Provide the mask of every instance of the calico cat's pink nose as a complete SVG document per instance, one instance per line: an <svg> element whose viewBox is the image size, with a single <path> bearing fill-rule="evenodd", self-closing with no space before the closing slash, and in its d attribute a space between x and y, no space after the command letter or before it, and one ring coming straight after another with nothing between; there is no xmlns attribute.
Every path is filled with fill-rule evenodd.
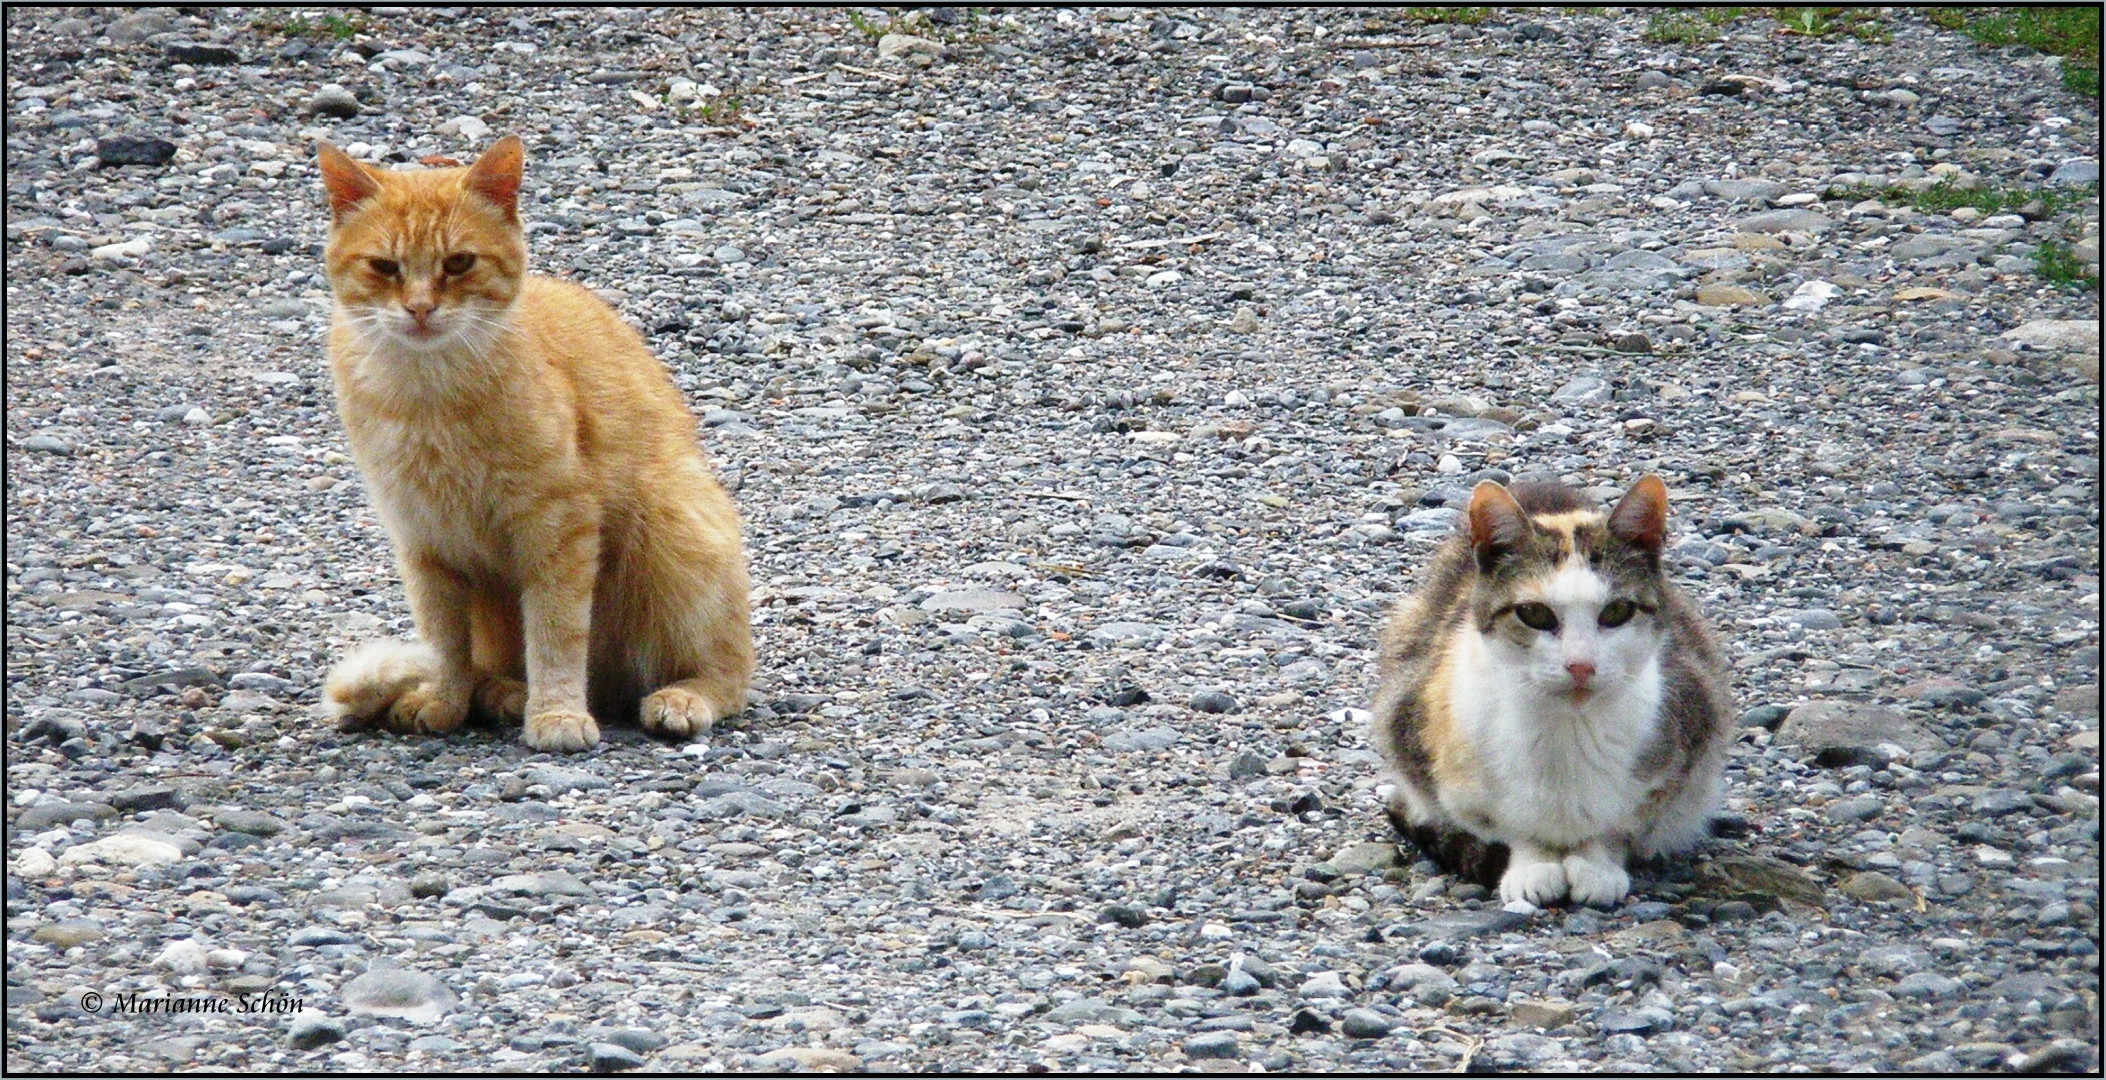
<svg viewBox="0 0 2106 1080"><path fill-rule="evenodd" d="M1577 688L1584 688L1594 674L1596 669L1593 663L1575 660L1566 662L1565 667Z"/></svg>

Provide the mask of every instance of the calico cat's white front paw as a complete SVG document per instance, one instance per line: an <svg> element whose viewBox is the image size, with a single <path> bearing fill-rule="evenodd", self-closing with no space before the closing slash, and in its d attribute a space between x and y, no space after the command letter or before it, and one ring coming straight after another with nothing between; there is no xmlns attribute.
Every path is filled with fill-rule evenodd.
<svg viewBox="0 0 2106 1080"><path fill-rule="evenodd" d="M1570 886L1570 896L1573 903L1606 908L1613 906L1622 900L1628 892L1630 883L1628 873L1620 866L1603 858L1587 854L1575 853L1564 860L1562 868Z"/></svg>
<svg viewBox="0 0 2106 1080"><path fill-rule="evenodd" d="M1513 848L1507 868L1501 879L1499 889L1501 902L1509 903L1519 900L1541 907L1554 903L1567 894L1568 886L1565 864L1553 855L1535 851L1522 844Z"/></svg>

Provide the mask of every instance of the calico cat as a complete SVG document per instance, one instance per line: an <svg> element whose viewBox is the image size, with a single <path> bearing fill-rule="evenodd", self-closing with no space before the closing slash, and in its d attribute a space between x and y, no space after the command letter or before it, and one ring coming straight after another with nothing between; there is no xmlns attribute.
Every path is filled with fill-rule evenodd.
<svg viewBox="0 0 2106 1080"><path fill-rule="evenodd" d="M677 738L697 736L740 709L753 664L747 575L736 510L696 444L695 423L663 366L612 309L581 286L530 274L518 205L525 148L506 136L470 167L399 172L366 167L324 142L318 164L333 210L325 259L336 302L329 351L339 408L353 453L395 550L420 642L371 642L334 667L324 683L326 707L346 727L380 724L399 732L445 733L475 711L523 723L525 743L541 750L577 751L598 742L598 719L638 718L652 732Z"/></svg>
<svg viewBox="0 0 2106 1080"><path fill-rule="evenodd" d="M1703 836L1718 801L1732 730L1723 654L1701 616L1663 574L1660 559L1668 502L1662 481L1648 473L1604 517L1575 492L1555 484L1478 484L1470 497L1465 528L1435 556L1421 589L1398 605L1382 636L1371 739L1396 775L1387 811L1398 829L1451 871L1498 884L1501 900L1612 906L1628 892L1627 859L1681 851Z"/></svg>

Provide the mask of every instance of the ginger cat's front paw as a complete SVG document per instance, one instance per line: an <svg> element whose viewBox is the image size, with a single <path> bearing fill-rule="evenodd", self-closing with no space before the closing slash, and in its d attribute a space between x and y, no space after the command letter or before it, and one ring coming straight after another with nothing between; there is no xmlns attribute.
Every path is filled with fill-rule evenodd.
<svg viewBox="0 0 2106 1080"><path fill-rule="evenodd" d="M396 698L389 710L387 724L390 729L402 733L441 735L457 730L466 718L469 703L466 695L436 690L427 684L409 689Z"/></svg>
<svg viewBox="0 0 2106 1080"><path fill-rule="evenodd" d="M477 689L474 702L477 710L489 717L503 723L519 722L525 716L528 687L523 681L504 676L489 676Z"/></svg>
<svg viewBox="0 0 2106 1080"><path fill-rule="evenodd" d="M641 724L649 732L679 739L691 739L708 733L717 719L716 710L703 696L680 686L669 686L650 695L643 701L640 712Z"/></svg>
<svg viewBox="0 0 2106 1080"><path fill-rule="evenodd" d="M596 722L586 713L563 710L552 710L530 715L524 720L523 741L536 750L560 752L574 752L588 749L599 742L599 733Z"/></svg>

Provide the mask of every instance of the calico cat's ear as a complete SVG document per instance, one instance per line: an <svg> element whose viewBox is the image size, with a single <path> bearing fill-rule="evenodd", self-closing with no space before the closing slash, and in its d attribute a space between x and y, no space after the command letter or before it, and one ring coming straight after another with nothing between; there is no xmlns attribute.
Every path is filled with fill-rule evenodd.
<svg viewBox="0 0 2106 1080"><path fill-rule="evenodd" d="M326 141L318 142L318 167L330 199L333 218L340 219L347 212L380 190L379 182L366 167Z"/></svg>
<svg viewBox="0 0 2106 1080"><path fill-rule="evenodd" d="M489 148L470 169L465 182L468 189L479 194L502 210L508 220L517 220L517 195L523 179L524 145L517 136L507 135Z"/></svg>
<svg viewBox="0 0 2106 1080"><path fill-rule="evenodd" d="M1489 569L1501 556L1517 547L1526 540L1532 530L1525 512L1507 489L1495 482L1487 480L1479 483L1472 492L1467 512L1470 538L1481 568Z"/></svg>
<svg viewBox="0 0 2106 1080"><path fill-rule="evenodd" d="M1663 482L1656 475L1648 473L1640 478L1615 506L1608 517L1607 526L1611 535L1656 557L1660 554L1666 530L1667 496Z"/></svg>

